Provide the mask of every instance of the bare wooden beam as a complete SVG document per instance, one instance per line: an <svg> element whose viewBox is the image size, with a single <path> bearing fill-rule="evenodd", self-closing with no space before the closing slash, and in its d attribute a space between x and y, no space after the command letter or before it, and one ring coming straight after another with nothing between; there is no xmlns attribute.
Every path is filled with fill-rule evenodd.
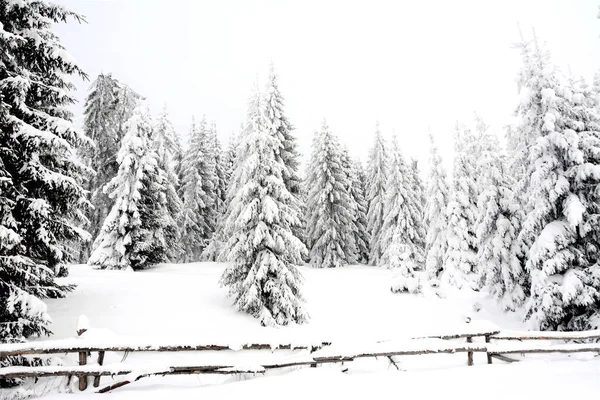
<svg viewBox="0 0 600 400"><path fill-rule="evenodd" d="M488 350L490 354L517 354L521 353L525 354L542 353L568 353L591 352L600 352L600 343L588 343L584 344L570 344L556 345L541 347L524 347L526 346L518 347L491 346Z"/></svg>
<svg viewBox="0 0 600 400"><path fill-rule="evenodd" d="M487 353L487 362L488 364L492 364L492 355L489 353ZM490 335L486 335L485 338L486 345L490 343Z"/></svg>
<svg viewBox="0 0 600 400"><path fill-rule="evenodd" d="M488 357L492 357L508 363L518 362L519 360L507 357L503 355L499 354L489 354L488 352Z"/></svg>
<svg viewBox="0 0 600 400"><path fill-rule="evenodd" d="M569 332L559 331L554 332L544 331L515 332L509 331L502 331L496 334L492 335L491 339L498 340L511 340L515 341L536 340L581 340L600 339L600 330L589 330L587 331L573 331Z"/></svg>
<svg viewBox="0 0 600 400"><path fill-rule="evenodd" d="M123 344L108 344L100 346L89 342L87 344L84 338L78 343L69 342L65 345L61 345L60 341L44 343L28 343L17 346L12 344L8 345L0 345L0 357L37 354L51 354L70 353L112 351L115 352L131 352L135 351L162 352L199 351L236 351L240 349L224 345L196 344L164 345L143 344L139 345ZM315 351L331 344L330 342L323 342L319 345L299 345L285 344L274 346L267 344L256 343L243 345L240 350L307 350Z"/></svg>
<svg viewBox="0 0 600 400"><path fill-rule="evenodd" d="M494 335L498 334L502 331L496 330L492 331L477 331L470 333L459 333L453 334L437 335L427 336L415 337L412 339L442 339L447 340L454 339L458 339L470 337L480 337Z"/></svg>

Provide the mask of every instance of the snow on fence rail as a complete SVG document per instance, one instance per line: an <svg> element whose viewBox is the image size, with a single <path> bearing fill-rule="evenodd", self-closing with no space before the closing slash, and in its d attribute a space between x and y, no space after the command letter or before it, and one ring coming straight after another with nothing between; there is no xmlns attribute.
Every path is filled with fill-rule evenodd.
<svg viewBox="0 0 600 400"><path fill-rule="evenodd" d="M125 376L124 380L103 388L98 393L107 392L145 377L158 375L263 373L271 369L304 366L314 367L321 364L350 362L360 358L373 357L386 357L397 367L392 357L410 355L467 353L467 365L473 365L474 352L487 353L487 363L492 364L492 356L508 362L517 361L503 356L503 354L600 352L600 343L554 344L528 342L526 346L522 341L562 340L566 341L600 339L600 331L570 332L531 332L501 331L488 328L473 329L469 332L446 332L442 334L413 337L402 340L390 340L369 344L352 343L345 347L333 346L331 342L279 343L268 344L257 341L244 344L229 344L222 343L208 344L197 341L166 342L159 340L140 341L120 338L98 341L92 339L80 338L18 344L0 344L0 359L10 356L65 353L79 353L79 366L0 367L0 379L29 377L72 376L79 377L79 390L87 389L87 376L94 376L94 388L99 386L101 376ZM144 368L135 367L121 363L103 366L105 351L130 352L135 351L156 352L201 351L228 351L248 350L309 350L311 354L305 354L300 358L285 362L251 366L221 365L187 366L152 366ZM99 352L97 365L86 365L89 352ZM473 343L473 338L484 337L485 343ZM448 343L453 339L466 339L466 343ZM492 339L496 341L513 341L505 344L491 343ZM78 329L78 335L83 334L87 329Z"/></svg>

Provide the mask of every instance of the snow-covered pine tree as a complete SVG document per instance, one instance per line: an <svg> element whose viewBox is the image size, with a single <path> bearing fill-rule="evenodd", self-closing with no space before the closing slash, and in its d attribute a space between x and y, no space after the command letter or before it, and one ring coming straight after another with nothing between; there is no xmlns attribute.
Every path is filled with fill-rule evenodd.
<svg viewBox="0 0 600 400"><path fill-rule="evenodd" d="M347 240L351 242L347 248L351 252L347 254L347 261L349 264L353 264L357 263L359 258L358 251L359 246L362 248L366 247L361 236L360 227L357 219L358 217L358 205L354 196L353 195L354 167L347 148L345 146L340 149L340 164L344 177L345 189L348 195L348 204L346 208L349 213L350 221L350 230L351 234Z"/></svg>
<svg viewBox="0 0 600 400"><path fill-rule="evenodd" d="M479 215L477 222L477 237L478 243L477 264L479 268L479 286L487 289L490 294L498 299L504 309L513 311L524 303L526 292L525 287L526 282L520 260L516 257L515 246L523 215L512 190L516 181L508 174L506 157L502 155L497 141L483 154L477 165L483 173L480 177L480 186L482 190L478 202Z"/></svg>
<svg viewBox="0 0 600 400"><path fill-rule="evenodd" d="M155 264L168 261L168 251L174 244L168 231L173 223L168 210L165 183L167 179L165 172L161 169L158 155L152 144L153 139L153 125L147 106L140 104L126 124L127 132L124 138L117 158L119 170L116 176L103 188L115 202L105 221L100 234L96 240L88 263L99 269L109 269L136 270L146 268Z"/></svg>
<svg viewBox="0 0 600 400"><path fill-rule="evenodd" d="M306 239L309 246L310 262L313 267L322 268L340 267L353 261L356 251L352 238L352 217L350 209L352 202L348 190L349 184L347 176L342 165L342 155L337 138L332 134L324 120L320 133L315 134L311 159L308 166L305 184L308 193L307 200L307 224Z"/></svg>
<svg viewBox="0 0 600 400"><path fill-rule="evenodd" d="M519 47L523 58L523 65L518 75L517 80L520 97L520 101L516 110L517 124L509 131L508 142L510 153L511 176L516 177L515 196L526 215L529 211L528 206L532 165L531 150L538 138L544 135L543 128L545 115L548 111L549 102L545 97L544 93L558 92L559 84L556 68L551 62L549 52L542 48L534 36L534 40L530 42L523 40ZM518 239L517 254L524 266L528 257L528 251L532 244L533 234L519 234Z"/></svg>
<svg viewBox="0 0 600 400"><path fill-rule="evenodd" d="M426 194L426 183L422 180L418 160L412 157L411 161L412 177L414 185L414 190L421 202L422 207L423 209L426 202L425 192ZM421 211L424 213L424 210Z"/></svg>
<svg viewBox="0 0 600 400"><path fill-rule="evenodd" d="M166 199L166 205L168 213L166 217L165 228L166 242L174 244L167 249L167 255L170 260L177 260L181 255L182 248L180 244L180 232L176 222L182 211L183 204L177 193L177 186L179 186L178 177L176 172L177 162L177 158L181 151L181 147L176 133L170 121L166 105L160 114L152 135L153 147L157 154L158 160L158 168L164 172L164 177L166 178L162 184L164 188Z"/></svg>
<svg viewBox="0 0 600 400"><path fill-rule="evenodd" d="M215 178L214 159L211 159L213 149L207 148L208 140L208 131L204 117L198 127L193 120L190 135L190 142L183 161L182 168L183 180L182 184L183 194L183 209L180 222L183 252L182 261L187 262L199 261L202 257L202 252L208 244L213 234L216 219L214 210L215 198L215 192L214 188Z"/></svg>
<svg viewBox="0 0 600 400"><path fill-rule="evenodd" d="M224 201L222 213L218 217L216 229L210 240L208 246L202 251L202 259L213 261L226 262L228 257L226 250L227 235L226 230L227 226L226 222L230 209L229 205L231 200L237 192L239 185L235 185L232 178L238 158L238 152L240 139L244 131L244 126L242 125L239 133L232 133L229 139L227 149L223 155L223 169L225 181Z"/></svg>
<svg viewBox="0 0 600 400"><path fill-rule="evenodd" d="M118 93L119 83L109 74L100 74L92 84L85 103L84 120L84 130L86 134L94 143L93 151L83 151L83 156L94 173L85 188L90 192L90 201L93 206L88 215L90 222L89 231L95 239L101 228L102 224L112 205L112 201L102 190L103 186L113 178L118 170L118 164L116 160L116 155L119 149L120 139L117 130L118 123L115 112L118 100ZM81 261L86 261L91 250L91 243L82 251Z"/></svg>
<svg viewBox="0 0 600 400"><path fill-rule="evenodd" d="M284 178L287 189L295 196L300 190L301 180L298 174L299 160L300 154L297 148L298 147L296 138L292 132L295 129L286 116L284 109L284 98L279 90L278 77L274 70L274 66L271 62L269 75L265 95L265 116L267 127L270 133L279 135L283 146L280 150L280 155L286 167Z"/></svg>
<svg viewBox="0 0 600 400"><path fill-rule="evenodd" d="M50 320L43 299L62 297L71 289L55 282L55 275L74 259L72 251L81 240L89 240L89 234L76 227L85 222L84 211L88 204L83 187L83 176L91 172L74 157L77 149L92 143L72 123L69 108L75 101L70 92L74 89L70 75L85 76L51 30L54 24L81 17L61 6L41 1L14 1L0 0L0 343L23 342L29 337L49 335L48 324ZM36 364L39 360L20 357L8 357L0 360L0 366ZM0 388L19 384L18 380L0 380Z"/></svg>
<svg viewBox="0 0 600 400"><path fill-rule="evenodd" d="M119 168L116 158L121 145L122 138L125 134L124 123L128 120L141 97L132 90L108 74L100 74L92 84L86 100L84 115L84 132L93 141L95 146L92 151L86 151L81 154L87 164L94 172L91 179L87 183L86 188L89 192L90 201L93 206L88 213L89 229L93 238L97 237L104 221L112 206L112 200L103 190L104 186L116 175ZM83 249L80 260L86 262L91 250L91 243Z"/></svg>
<svg viewBox="0 0 600 400"><path fill-rule="evenodd" d="M405 161L402 155L395 136L394 135L391 146L384 206L384 217L381 229L381 246L384 250L381 259L381 265L394 269L394 279L392 283L392 291L397 292L409 291L415 293L420 291L420 283L415 275L415 271L422 270L424 265L424 249L421 242L424 235L422 216L418 203L420 200L416 191L412 176L413 170Z"/></svg>
<svg viewBox="0 0 600 400"><path fill-rule="evenodd" d="M600 206L597 188L600 183L600 117L597 110L597 100L585 85L569 82L556 90L547 87L541 91L544 114L541 135L532 146L530 154L530 169L531 181L528 192L527 214L521 234L525 243L533 243L529 249L526 267L531 279L530 297L526 305L527 317L536 329L584 330L600 328L600 266L598 262L600 250Z"/></svg>
<svg viewBox="0 0 600 400"><path fill-rule="evenodd" d="M228 143L224 158L225 171L226 183L226 200L227 198L227 192L229 188L233 171L235 170L235 166L237 157L237 153L240 139L241 133L232 133L229 139L229 143Z"/></svg>
<svg viewBox="0 0 600 400"><path fill-rule="evenodd" d="M354 235L355 244L357 253L357 260L359 263L368 264L369 249L368 245L369 241L369 236L367 230L367 215L368 205L365 196L365 188L364 173L362 164L357 158L352 164L350 177L351 181L350 192L350 196L356 204L356 209L355 214L353 217L356 228Z"/></svg>
<svg viewBox="0 0 600 400"><path fill-rule="evenodd" d="M213 122L209 132L212 151L214 159L215 171L215 176L216 180L214 184L215 188L214 217L214 232L209 240L208 244L202 252L201 259L208 261L219 261L221 258L221 252L226 239L224 232L224 225L227 214L227 189L230 171L228 171L229 165L228 154L224 153L217 135L216 125ZM233 165L233 159L230 164Z"/></svg>
<svg viewBox="0 0 600 400"><path fill-rule="evenodd" d="M427 225L425 225L424 214L424 207L426 202L425 195L425 186L421 178L417 159L412 159L411 162L409 171L410 173L409 178L411 183L412 191L416 200L414 204L415 217L418 222L418 226L422 228L417 230L417 235L415 238L415 243L424 251L426 244Z"/></svg>
<svg viewBox="0 0 600 400"><path fill-rule="evenodd" d="M424 215L424 224L427 229L426 242L425 246L426 258L425 268L429 279L437 279L443 270L444 259L447 247L447 231L448 225L446 212L449 200L449 193L450 191L445 170L432 134L429 134L430 144L430 167Z"/></svg>
<svg viewBox="0 0 600 400"><path fill-rule="evenodd" d="M293 230L300 222L296 212L290 205L292 197L284 182L286 167L279 154L282 145L280 137L271 134L265 123L264 109L259 91L256 87L249 104L248 123L240 144L233 181L240 184L231 200L226 231L231 234L227 243L227 253L231 264L225 269L220 283L227 287L237 309L258 318L263 326L282 325L305 322L309 317L304 309L301 291L302 278L298 269L290 260L300 260L306 249L300 240L293 235Z"/></svg>
<svg viewBox="0 0 600 400"><path fill-rule="evenodd" d="M296 211L301 219L304 220L304 213L300 212L302 207L298 198L301 188L302 181L298 173L300 155L296 138L293 133L294 128L285 113L284 106L284 98L279 89L278 81L278 77L275 71L273 63L271 63L269 75L264 96L265 106L265 119L266 127L271 134L280 136L282 147L279 151L282 160L286 168L283 178L287 189L293 196L291 205ZM303 222L294 232L295 236L301 238L304 232L302 230Z"/></svg>
<svg viewBox="0 0 600 400"><path fill-rule="evenodd" d="M386 188L387 172L388 165L385 141L379 129L379 124L377 122L373 148L370 150L367 168L367 180L368 184L367 191L368 210L367 219L367 229L370 235L369 247L370 251L369 262L370 265L379 265L384 250L381 244L381 227L383 223L384 211L384 201Z"/></svg>
<svg viewBox="0 0 600 400"><path fill-rule="evenodd" d="M447 242L447 247L444 259L444 269L441 276L441 281L445 284L449 284L461 288L465 285L472 287L475 282L477 243L475 228L478 214L477 203L479 191L475 180L476 168L476 161L474 151L474 136L471 130L463 125L457 124L455 134L455 154L451 193L446 213L448 221Z"/></svg>
<svg viewBox="0 0 600 400"><path fill-rule="evenodd" d="M210 135L210 140L212 143L211 147L214 149L213 154L215 169L215 213L217 216L217 220L224 212L226 200L227 186L227 179L226 162L225 157L220 140L218 138L216 124L212 123L209 133Z"/></svg>

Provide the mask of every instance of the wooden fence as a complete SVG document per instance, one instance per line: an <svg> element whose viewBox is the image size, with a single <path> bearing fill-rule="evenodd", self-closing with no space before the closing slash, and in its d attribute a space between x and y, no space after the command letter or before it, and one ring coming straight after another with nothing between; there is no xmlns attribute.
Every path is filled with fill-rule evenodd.
<svg viewBox="0 0 600 400"><path fill-rule="evenodd" d="M538 343L540 341L600 340L600 331L572 332L512 332L492 330L475 330L470 332L416 337L401 341L388 341L376 343L354 351L336 351L330 342L272 345L264 343L251 343L240 346L191 342L182 342L174 344L132 343L118 339L107 342L101 345L85 339L75 340L58 340L29 343L0 345L0 359L11 356L74 353L79 354L79 366L50 366L28 367L17 366L0 368L0 379L33 377L37 378L58 376L79 377L79 390L87 390L88 376L94 376L93 386L99 388L101 376L118 376L138 374L100 389L98 393L104 393L145 377L190 374L240 374L244 373L261 374L273 369L349 362L362 358L385 357L398 369L393 357L411 355L467 353L467 365L473 365L473 353L486 353L488 365L495 357L507 362L519 361L505 355L510 354L600 352L600 343ZM230 365L167 366L142 370L120 363L104 365L104 352L137 352L228 351L258 350L308 350L308 354L293 361L241 367ZM88 354L98 353L97 363L87 365ZM458 339L466 339L461 343L449 341ZM479 338L480 342L474 343L473 338Z"/></svg>

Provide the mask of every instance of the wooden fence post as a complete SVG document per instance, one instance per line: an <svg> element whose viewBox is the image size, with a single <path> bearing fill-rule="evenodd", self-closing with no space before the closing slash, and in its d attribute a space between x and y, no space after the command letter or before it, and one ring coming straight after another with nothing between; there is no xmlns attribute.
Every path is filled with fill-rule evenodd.
<svg viewBox="0 0 600 400"><path fill-rule="evenodd" d="M101 367L103 364L105 352L104 351L100 351L99 354L98 359L98 363ZM97 375L94 377L94 381L93 386L95 387L99 387L101 375Z"/></svg>
<svg viewBox="0 0 600 400"><path fill-rule="evenodd" d="M492 364L492 356L489 351L489 349L488 348L486 352L487 356L487 362L488 364ZM485 335L485 340L486 344L489 344L491 342L490 339L490 335Z"/></svg>
<svg viewBox="0 0 600 400"><path fill-rule="evenodd" d="M467 353L468 357L468 366L472 366L473 364L473 353L472 351L468 351ZM467 336L466 341L468 343L472 343L473 341L471 336Z"/></svg>
<svg viewBox="0 0 600 400"><path fill-rule="evenodd" d="M79 377L79 390L84 392L87 388L87 375L83 375ZM87 361L87 351L81 351L83 352L79 352L79 365L86 365ZM79 328L77 331L78 336L80 336L88 329L84 328Z"/></svg>

